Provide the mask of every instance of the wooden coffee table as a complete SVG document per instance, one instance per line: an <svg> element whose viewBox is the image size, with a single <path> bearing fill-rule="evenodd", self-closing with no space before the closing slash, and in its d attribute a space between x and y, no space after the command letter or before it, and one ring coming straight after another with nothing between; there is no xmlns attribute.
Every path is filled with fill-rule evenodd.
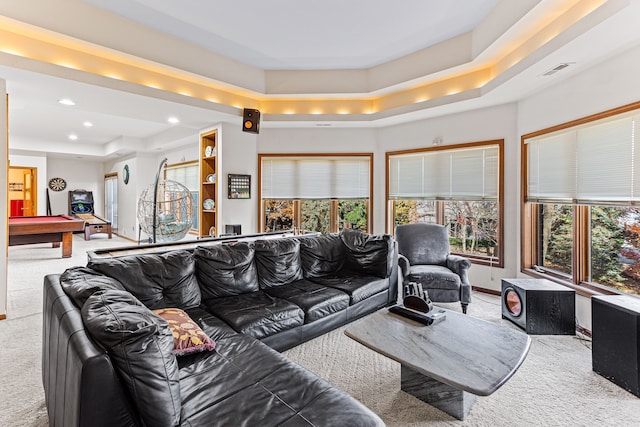
<svg viewBox="0 0 640 427"><path fill-rule="evenodd" d="M446 319L429 327L383 309L354 323L344 331L346 335L373 350L400 363L401 367L401 389L423 401L432 405L462 421L470 410L477 396L486 396L492 394L512 376L523 362L529 350L531 339L524 333L508 327L495 324L445 309Z"/></svg>

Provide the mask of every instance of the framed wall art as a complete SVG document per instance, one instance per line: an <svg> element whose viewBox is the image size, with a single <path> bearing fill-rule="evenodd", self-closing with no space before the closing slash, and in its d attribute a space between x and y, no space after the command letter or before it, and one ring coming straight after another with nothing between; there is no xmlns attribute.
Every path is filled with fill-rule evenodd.
<svg viewBox="0 0 640 427"><path fill-rule="evenodd" d="M228 174L228 199L250 199L251 187L251 175Z"/></svg>

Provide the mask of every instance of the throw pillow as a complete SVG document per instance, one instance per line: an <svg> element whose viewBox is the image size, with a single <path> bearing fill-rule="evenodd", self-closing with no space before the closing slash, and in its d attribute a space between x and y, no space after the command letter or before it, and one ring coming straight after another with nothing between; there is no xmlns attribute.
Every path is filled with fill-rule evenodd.
<svg viewBox="0 0 640 427"><path fill-rule="evenodd" d="M174 341L174 355L179 356L207 350L212 350L216 347L214 341L208 336L205 333L196 322L191 319L183 310L176 308L166 308L152 311L167 322L172 333Z"/></svg>

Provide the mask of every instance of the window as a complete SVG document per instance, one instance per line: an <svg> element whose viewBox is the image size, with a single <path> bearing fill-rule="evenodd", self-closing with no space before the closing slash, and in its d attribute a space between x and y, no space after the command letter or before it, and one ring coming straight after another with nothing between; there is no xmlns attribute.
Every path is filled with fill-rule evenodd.
<svg viewBox="0 0 640 427"><path fill-rule="evenodd" d="M372 177L372 154L339 154L333 155L309 154L273 155L261 154L259 158L260 191L261 209L260 216L261 230L268 232L293 229L297 231L313 231L325 234L339 231L345 228L352 228L367 232L370 230L370 192Z"/></svg>
<svg viewBox="0 0 640 427"><path fill-rule="evenodd" d="M640 124L640 103L636 103L527 135L522 136L524 198L523 223L523 271L567 284L586 295L595 291L609 293L621 292L640 295L640 196L640 144L636 130Z"/></svg>
<svg viewBox="0 0 640 427"><path fill-rule="evenodd" d="M396 225L421 222L442 224L448 226L452 252L466 256L476 263L502 266L502 206L500 202L502 189L502 162L503 140L491 141L386 153L389 173L387 178L388 226L389 232L393 232Z"/></svg>
<svg viewBox="0 0 640 427"><path fill-rule="evenodd" d="M199 202L199 167L197 161L191 161L182 163L167 165L165 171L165 179L175 181L185 186L191 193L193 200L192 212L198 212ZM194 221L191 230L197 233L198 227L198 215L194 215Z"/></svg>

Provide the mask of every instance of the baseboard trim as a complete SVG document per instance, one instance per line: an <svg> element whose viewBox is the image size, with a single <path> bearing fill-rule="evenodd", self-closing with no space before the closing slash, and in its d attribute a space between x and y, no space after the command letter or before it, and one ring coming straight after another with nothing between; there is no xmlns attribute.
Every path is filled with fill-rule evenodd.
<svg viewBox="0 0 640 427"><path fill-rule="evenodd" d="M475 291L483 293L485 293L497 296L501 296L501 291L490 289L473 286L472 285L472 290Z"/></svg>
<svg viewBox="0 0 640 427"><path fill-rule="evenodd" d="M592 334L590 330L582 326L578 325L576 325L576 332L580 333L581 334L590 338L592 338Z"/></svg>

